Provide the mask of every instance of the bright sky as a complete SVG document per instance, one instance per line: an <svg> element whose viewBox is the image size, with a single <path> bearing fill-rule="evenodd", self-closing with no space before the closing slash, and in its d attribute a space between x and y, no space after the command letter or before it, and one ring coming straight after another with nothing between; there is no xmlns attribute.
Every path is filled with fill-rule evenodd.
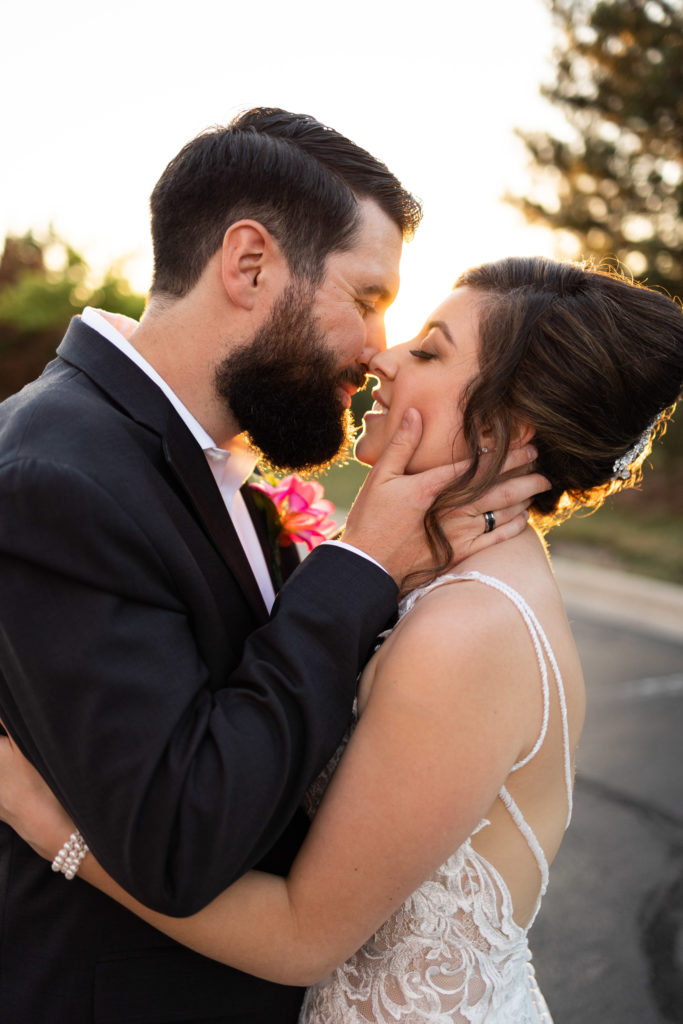
<svg viewBox="0 0 683 1024"><path fill-rule="evenodd" d="M147 205L149 193L165 165L187 140L211 124L224 123L244 107L271 104L315 115L379 156L425 204L425 218L416 238L404 252L401 294L388 320L390 340L397 341L415 331L466 265L508 254L553 254L551 234L531 227L499 198L505 190L522 191L527 181L524 148L513 136L514 127L558 130L560 116L539 96L539 84L552 78L550 17L542 0L343 0L261 0L257 2L149 0L35 0L5 7L0 82L3 157L0 161L0 232L42 231L50 223L98 269L126 257L124 271L138 290L146 291L151 267Z"/></svg>

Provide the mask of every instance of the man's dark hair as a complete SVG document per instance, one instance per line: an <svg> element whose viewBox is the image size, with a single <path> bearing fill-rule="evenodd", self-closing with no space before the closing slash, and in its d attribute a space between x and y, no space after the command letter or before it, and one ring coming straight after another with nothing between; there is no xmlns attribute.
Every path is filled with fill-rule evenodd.
<svg viewBox="0 0 683 1024"><path fill-rule="evenodd" d="M422 216L420 202L407 192L386 166L339 133L306 115L295 114L276 108L256 108L239 115L227 126L210 129L189 142L167 167L153 190L151 201L154 272L151 291L180 297L193 288L211 257L220 248L226 230L232 223L245 218L256 220L268 229L281 247L293 274L316 283L322 279L326 258L331 252L348 249L354 242L359 219L358 198L371 198L400 229L404 238L412 237Z"/></svg>

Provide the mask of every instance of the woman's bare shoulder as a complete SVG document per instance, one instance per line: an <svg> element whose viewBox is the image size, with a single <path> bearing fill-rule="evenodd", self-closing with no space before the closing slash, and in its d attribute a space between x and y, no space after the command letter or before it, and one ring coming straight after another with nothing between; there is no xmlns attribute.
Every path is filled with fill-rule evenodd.
<svg viewBox="0 0 683 1024"><path fill-rule="evenodd" d="M400 622L393 634L401 646L410 643L424 644L429 642L448 647L466 640L469 650L478 639L485 641L500 635L501 630L509 631L518 620L522 634L526 631L514 602L496 586L499 582L515 590L514 574L477 567L475 576L468 576L463 572L454 572L445 575L424 593L418 596L413 606ZM473 567L468 567L467 572L471 572Z"/></svg>
<svg viewBox="0 0 683 1024"><path fill-rule="evenodd" d="M415 689L415 682L419 679L421 695L443 700L445 690L461 701L468 691L479 696L485 691L505 686L509 695L509 683L504 683L516 665L518 671L512 673L517 680L531 667L534 657L525 625L515 606L503 594L475 580L453 580L443 582L418 598L390 635L380 651L374 671L374 685L382 681L395 688Z"/></svg>
<svg viewBox="0 0 683 1024"><path fill-rule="evenodd" d="M542 544L533 532L518 541L507 541L481 556L470 559L439 580L417 599L392 632L381 650L375 673L381 668L391 669L392 677L405 670L413 672L430 668L445 674L460 687L467 679L489 680L491 684L518 687L531 679L536 686L537 663L528 628L515 600L495 587L498 582L520 595L537 615L545 631L561 650L573 644L563 604ZM478 574L473 578L461 578L471 572Z"/></svg>

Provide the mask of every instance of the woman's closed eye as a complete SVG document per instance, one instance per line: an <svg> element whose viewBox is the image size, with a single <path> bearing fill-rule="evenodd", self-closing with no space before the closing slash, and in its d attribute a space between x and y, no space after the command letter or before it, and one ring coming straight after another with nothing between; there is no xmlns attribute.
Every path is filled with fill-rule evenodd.
<svg viewBox="0 0 683 1024"><path fill-rule="evenodd" d="M430 360L436 358L436 354L431 352L426 351L422 349L414 349L409 351L410 355L420 359L426 360Z"/></svg>

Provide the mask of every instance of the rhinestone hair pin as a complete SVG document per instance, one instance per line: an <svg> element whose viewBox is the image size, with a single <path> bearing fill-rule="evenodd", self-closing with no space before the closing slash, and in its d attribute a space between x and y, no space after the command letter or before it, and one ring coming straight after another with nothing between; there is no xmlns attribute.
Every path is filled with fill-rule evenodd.
<svg viewBox="0 0 683 1024"><path fill-rule="evenodd" d="M637 442L620 457L616 459L613 465L613 475L612 479L617 480L617 479L628 480L631 475L630 464L638 458L643 452L647 446L652 432L658 421L659 417L656 417L648 426L641 435Z"/></svg>

